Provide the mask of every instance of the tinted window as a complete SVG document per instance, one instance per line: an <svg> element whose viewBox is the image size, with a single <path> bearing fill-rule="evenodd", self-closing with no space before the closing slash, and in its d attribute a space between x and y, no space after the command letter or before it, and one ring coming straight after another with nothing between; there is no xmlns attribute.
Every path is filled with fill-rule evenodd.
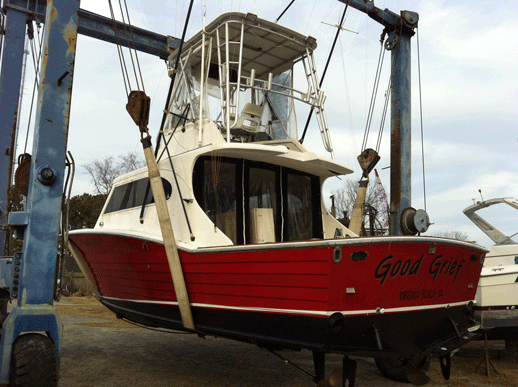
<svg viewBox="0 0 518 387"><path fill-rule="evenodd" d="M125 209L142 206L145 200L147 205L154 202L151 187L149 187L149 191L147 197L145 195L149 180L148 177L115 187L108 204L104 213L108 213ZM162 183L164 188L166 199L170 198L172 191L172 186L168 181L162 178Z"/></svg>
<svg viewBox="0 0 518 387"><path fill-rule="evenodd" d="M288 241L295 240L308 240L313 238L313 209L312 190L311 177L307 175L293 174L289 173L287 177L287 226L286 228Z"/></svg>
<svg viewBox="0 0 518 387"><path fill-rule="evenodd" d="M239 164L234 161L215 161L210 158L200 158L197 162L194 171L195 193L196 199L212 222L236 244L242 244L242 233L238 233L238 225L242 220L240 209L236 204L238 203L237 198L241 196L240 185L235 183L241 179L237 176Z"/></svg>
<svg viewBox="0 0 518 387"><path fill-rule="evenodd" d="M198 203L215 225L231 239L234 244L305 240L322 237L322 228L320 202L320 186L318 177L273 165L260 162L228 158L201 157L197 160L193 176L195 196Z"/></svg>

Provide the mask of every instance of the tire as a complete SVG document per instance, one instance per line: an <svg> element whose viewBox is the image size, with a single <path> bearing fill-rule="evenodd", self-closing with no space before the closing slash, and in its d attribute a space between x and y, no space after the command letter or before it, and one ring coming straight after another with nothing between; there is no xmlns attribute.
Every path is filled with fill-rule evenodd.
<svg viewBox="0 0 518 387"><path fill-rule="evenodd" d="M55 349L54 344L48 337L40 334L26 334L18 337L13 346L11 365L11 376L10 387L57 387L58 379L58 371L57 367L58 361Z"/></svg>
<svg viewBox="0 0 518 387"><path fill-rule="evenodd" d="M407 374L407 361L412 361L418 371L428 370L431 359L423 354L417 354L410 360L399 358L376 357L375 360L377 367L384 377L393 380L404 383L410 383Z"/></svg>

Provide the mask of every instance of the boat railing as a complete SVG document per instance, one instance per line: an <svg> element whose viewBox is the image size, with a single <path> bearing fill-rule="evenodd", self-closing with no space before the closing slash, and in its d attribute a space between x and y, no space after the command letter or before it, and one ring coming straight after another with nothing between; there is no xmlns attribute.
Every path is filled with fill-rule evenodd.
<svg viewBox="0 0 518 387"><path fill-rule="evenodd" d="M320 87L313 51L316 46L314 38L301 35L281 26L258 19L255 15L231 14L212 24L192 39L180 62L180 78L173 89L170 112L176 106L176 111L182 111L183 104L189 103L193 108L189 118L200 121L207 116L214 117L227 142L236 141L248 141L247 137L259 132L266 132L273 140L298 138L295 110L295 103L303 103L315 112L325 149L333 155L333 151L324 106L326 97ZM293 67L300 65L304 72L304 76L298 77L296 87L294 83ZM203 126L200 125L199 141L201 145ZM210 112L217 105L218 111ZM249 123L243 126L245 119ZM209 101L209 96L215 99Z"/></svg>

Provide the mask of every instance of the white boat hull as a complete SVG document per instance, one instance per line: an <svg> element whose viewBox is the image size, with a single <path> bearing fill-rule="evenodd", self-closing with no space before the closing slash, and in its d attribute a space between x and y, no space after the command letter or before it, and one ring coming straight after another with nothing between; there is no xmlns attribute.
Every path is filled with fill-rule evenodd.
<svg viewBox="0 0 518 387"><path fill-rule="evenodd" d="M493 328L514 327L518 327L518 265L512 263L515 258L514 254L509 254L501 255L497 253L504 247L508 250L510 246L494 246L486 258L486 262L481 274L480 280L476 295L476 303L475 316L480 322L482 328ZM514 244L512 247L517 248Z"/></svg>

